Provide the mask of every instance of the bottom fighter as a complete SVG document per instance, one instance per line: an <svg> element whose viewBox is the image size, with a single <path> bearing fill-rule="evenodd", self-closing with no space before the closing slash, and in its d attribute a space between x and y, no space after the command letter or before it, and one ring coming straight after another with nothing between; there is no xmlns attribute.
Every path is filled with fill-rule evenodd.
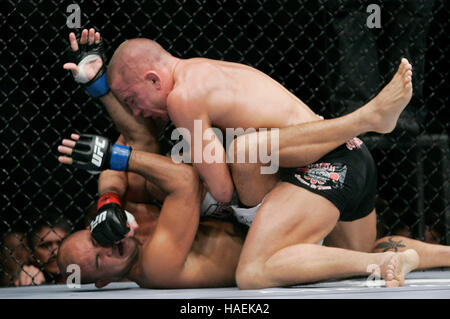
<svg viewBox="0 0 450 319"><path fill-rule="evenodd" d="M346 238L339 238L339 234L351 237L353 227L345 227L342 220L326 231L314 229L306 241L294 232L296 223L283 220L283 215L295 214L296 207L273 207L270 189L260 208L248 209L231 206L238 219L258 222L253 224L241 255L245 232L231 222L208 219L199 223L201 207L207 207L211 198L205 191L192 167L182 164L174 164L170 158L144 152L132 151L128 163L128 173L106 171L102 173L99 183L100 195L106 191L101 189L104 179L118 178L126 180L129 188L115 189L114 193L123 195L123 208L133 213L140 225L134 236L122 239L129 231L124 212L121 220L116 218L101 218L102 208L91 226L91 230L79 231L68 237L61 245L58 257L58 264L64 273L68 264L75 263L81 266L82 282L95 282L98 288L123 277L136 282L142 287L158 288L213 287L236 285L236 280L239 288L257 288L287 285L360 275L371 275L370 265L378 265L387 286L403 285L405 273L417 268L436 267L450 264L449 247L425 244L408 238L401 238L404 252L366 253L336 247L346 247ZM73 157L78 166L87 166L93 154L94 137L81 137L73 135L71 141L64 141L60 151ZM344 164L350 172L359 160L366 171L373 169L370 154L355 139L336 151L342 153L357 151ZM282 248L277 250L268 245L266 251L254 243L272 240L257 232L266 228L276 235L290 230L288 238L275 239L277 245ZM154 189L156 184L160 186L163 205L160 214L156 206L148 204L149 195L147 190ZM251 188L240 187L245 180L244 175L236 174L234 170L233 177L242 178L235 180L240 198L255 198ZM312 166L297 170L299 174L290 170L281 178L290 184L299 182L296 175L306 177L308 170L310 178ZM104 206L114 207L120 212L120 199L107 193L99 199L111 197ZM276 212L280 221L274 219L269 227L263 223L270 209ZM255 245L262 257L252 259L248 248ZM337 205L335 199L328 198L344 212L349 200ZM105 247L98 244L106 238L117 244ZM335 247L322 247L316 243L327 236L324 241ZM80 164L79 149L85 150L84 163ZM72 165L72 159L65 156L59 161ZM313 214L327 218L319 207ZM288 206L292 192L287 190L285 200ZM340 186L345 190L351 186L348 180ZM416 252L406 248L414 248L425 260L420 262ZM145 177L145 182L135 182L140 178L135 173ZM234 168L243 173L245 164ZM105 209L106 215L119 216L109 210ZM366 208L370 208L372 199L368 198ZM266 265L266 273L261 272L261 265ZM117 156L116 144L111 156ZM335 198L345 200L338 192ZM285 247L292 251L279 253ZM359 216L346 214L351 219ZM363 176L364 182L372 176ZM369 216L374 216L374 211L369 211ZM296 267L302 271L290 271ZM382 238L377 244L387 240ZM350 225L356 221L347 221ZM292 248L290 242L296 243ZM280 141L282 147L286 144ZM292 180L293 175L297 181Z"/></svg>

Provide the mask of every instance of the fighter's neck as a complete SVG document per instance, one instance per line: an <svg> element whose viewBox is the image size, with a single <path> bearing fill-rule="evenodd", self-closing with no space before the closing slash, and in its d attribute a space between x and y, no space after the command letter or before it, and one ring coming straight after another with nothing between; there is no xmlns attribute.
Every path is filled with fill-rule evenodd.
<svg viewBox="0 0 450 319"><path fill-rule="evenodd" d="M180 64L181 60L182 61L184 60L179 58L173 57L172 56L171 65L171 73L173 77L175 73L177 69L177 68Z"/></svg>
<svg viewBox="0 0 450 319"><path fill-rule="evenodd" d="M138 251L136 256L135 256L130 269L124 277L130 280L139 284L140 281L142 281L142 278L145 278L144 274L142 258L143 252L143 245L139 243L138 247Z"/></svg>

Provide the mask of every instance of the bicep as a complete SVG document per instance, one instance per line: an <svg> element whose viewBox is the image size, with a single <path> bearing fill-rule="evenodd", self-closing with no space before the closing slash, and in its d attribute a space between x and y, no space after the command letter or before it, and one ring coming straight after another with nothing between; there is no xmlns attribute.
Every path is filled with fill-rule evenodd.
<svg viewBox="0 0 450 319"><path fill-rule="evenodd" d="M146 268L147 276L151 278L157 277L161 280L176 280L182 273L184 269L185 263L191 249L199 224L200 198L201 189L198 181L182 192L174 193L167 196L162 207L155 232L145 251L144 256L148 260Z"/></svg>
<svg viewBox="0 0 450 319"><path fill-rule="evenodd" d="M222 143L223 138L221 130L213 129L207 114L195 107L190 110L185 106L181 108L177 108L177 112L169 112L173 122L177 127L186 129L184 137L190 143L191 160L198 173L207 186L210 192L215 199L221 202L227 202L231 200L232 195L234 188L226 159L226 153Z"/></svg>

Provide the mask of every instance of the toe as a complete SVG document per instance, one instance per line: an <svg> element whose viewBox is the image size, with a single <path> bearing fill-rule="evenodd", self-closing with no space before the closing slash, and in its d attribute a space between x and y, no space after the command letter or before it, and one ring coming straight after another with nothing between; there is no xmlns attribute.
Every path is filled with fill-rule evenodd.
<svg viewBox="0 0 450 319"><path fill-rule="evenodd" d="M410 64L407 63L405 64L402 63L401 67L400 72L402 75L406 75L408 72L412 72L412 68Z"/></svg>
<svg viewBox="0 0 450 319"><path fill-rule="evenodd" d="M401 62L398 69L398 73L403 74L404 74L405 70L405 65L402 61L402 64Z"/></svg>
<svg viewBox="0 0 450 319"><path fill-rule="evenodd" d="M405 87L409 85L411 85L412 81L412 77L410 76L406 76L405 79L404 83Z"/></svg>
<svg viewBox="0 0 450 319"><path fill-rule="evenodd" d="M394 274L393 269L388 269L386 272L386 281L389 281L394 279Z"/></svg>
<svg viewBox="0 0 450 319"><path fill-rule="evenodd" d="M386 287L389 288L399 287L400 283L396 280L388 280L390 281L386 281Z"/></svg>

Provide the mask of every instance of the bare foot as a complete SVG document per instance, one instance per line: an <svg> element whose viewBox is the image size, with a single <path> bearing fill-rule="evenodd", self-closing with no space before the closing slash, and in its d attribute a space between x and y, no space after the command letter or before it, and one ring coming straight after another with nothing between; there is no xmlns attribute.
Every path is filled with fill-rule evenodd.
<svg viewBox="0 0 450 319"><path fill-rule="evenodd" d="M412 249L409 249L405 251L400 253L396 253L390 252L384 253L383 260L381 264L381 275L386 283L386 287L396 287L403 286L405 279L405 275L418 267L419 263L419 257L416 251Z"/></svg>
<svg viewBox="0 0 450 319"><path fill-rule="evenodd" d="M406 58L402 58L401 62L396 73L392 79L380 92L375 98L365 105L367 118L371 124L372 128L372 131L380 133L389 133L393 131L400 115L409 102L412 96L412 67Z"/></svg>

